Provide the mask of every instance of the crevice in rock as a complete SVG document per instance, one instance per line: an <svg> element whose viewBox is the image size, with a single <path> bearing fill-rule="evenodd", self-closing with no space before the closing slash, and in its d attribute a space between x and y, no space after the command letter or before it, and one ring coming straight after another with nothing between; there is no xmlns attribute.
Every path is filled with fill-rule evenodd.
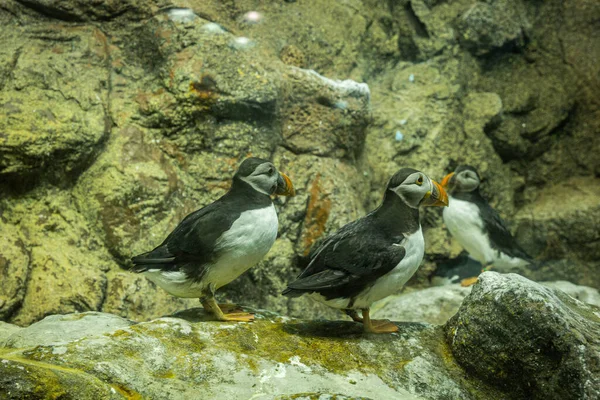
<svg viewBox="0 0 600 400"><path fill-rule="evenodd" d="M107 22L116 19L133 10L131 6L123 8L109 15L96 15L92 12L89 18L83 18L80 16L67 11L45 5L35 1L29 0L14 0L25 7L34 11L48 18L71 23L77 23L91 21Z"/></svg>
<svg viewBox="0 0 600 400"><path fill-rule="evenodd" d="M35 1L25 0L15 0L24 6L45 16L52 19L56 19L67 22L83 22L84 20L73 14L60 10L50 7L48 7Z"/></svg>
<svg viewBox="0 0 600 400"><path fill-rule="evenodd" d="M9 322L14 320L18 315L23 306L23 304L27 296L30 281L32 266L32 260L31 251L25 244L21 238L17 239L17 243L22 249L26 254L28 259L27 272L25 279L23 283L23 294L22 299L13 306L7 313L4 318L4 320Z"/></svg>
<svg viewBox="0 0 600 400"><path fill-rule="evenodd" d="M412 2L406 3L405 9L408 21L413 28L417 36L429 39L430 37L425 24L421 21L414 11L412 6Z"/></svg>
<svg viewBox="0 0 600 400"><path fill-rule="evenodd" d="M0 81L0 90L4 90L5 82L12 78L13 71L14 71L18 63L19 58L20 58L23 47L21 46L16 49L14 53L10 63L9 63L7 71L5 73L5 77L1 80Z"/></svg>

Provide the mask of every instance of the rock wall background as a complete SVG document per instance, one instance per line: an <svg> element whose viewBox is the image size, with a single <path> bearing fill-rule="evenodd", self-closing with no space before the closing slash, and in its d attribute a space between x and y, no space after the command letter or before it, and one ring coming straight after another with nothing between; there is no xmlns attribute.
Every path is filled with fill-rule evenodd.
<svg viewBox="0 0 600 400"><path fill-rule="evenodd" d="M0 319L24 326L51 314L93 310L109 312L137 320L149 319L197 304L197 300L174 299L141 277L122 270L131 255L152 248L187 214L223 194L239 161L249 154L273 159L294 180L299 196L278 204L281 234L266 260L221 292L222 298L305 318L331 313L306 299L289 299L278 296L288 279L296 275L314 241L374 207L389 176L403 165L421 169L439 179L461 162L475 165L484 177L483 191L509 222L522 245L545 265L537 271L517 271L537 280L561 279L600 288L600 157L600 28L600 4L594 0L528 2L519 0L309 1L103 1L5 0L0 7ZM439 209L425 212L427 256L412 284L425 285L438 264L459 254L459 249L442 226ZM254 24L245 14L250 11L262 12L262 21Z"/></svg>

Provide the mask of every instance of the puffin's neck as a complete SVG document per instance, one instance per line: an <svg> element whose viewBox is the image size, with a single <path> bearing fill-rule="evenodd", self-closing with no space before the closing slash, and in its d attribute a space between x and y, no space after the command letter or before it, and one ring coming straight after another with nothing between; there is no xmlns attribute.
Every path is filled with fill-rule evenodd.
<svg viewBox="0 0 600 400"><path fill-rule="evenodd" d="M384 199L381 205L373 212L373 216L376 220L381 228L390 234L394 235L401 234L409 234L415 232L420 229L419 212L418 208L413 208L408 205L398 196L394 192L386 191Z"/></svg>
<svg viewBox="0 0 600 400"><path fill-rule="evenodd" d="M270 196L260 192L256 190L249 184L238 178L234 178L231 186L229 190L225 195L225 196L229 197L233 196L237 198L243 198L249 202L263 204L268 204L272 203Z"/></svg>
<svg viewBox="0 0 600 400"><path fill-rule="evenodd" d="M452 193L451 196L452 197L459 200L468 201L474 203L486 203L486 200L482 197L480 193L479 188L477 188L470 192L460 192Z"/></svg>

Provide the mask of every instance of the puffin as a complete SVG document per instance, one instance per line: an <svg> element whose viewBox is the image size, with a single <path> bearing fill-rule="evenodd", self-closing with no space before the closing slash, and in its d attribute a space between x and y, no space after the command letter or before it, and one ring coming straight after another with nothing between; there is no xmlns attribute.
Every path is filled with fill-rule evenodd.
<svg viewBox="0 0 600 400"><path fill-rule="evenodd" d="M148 252L132 257L132 272L140 273L172 295L187 298L199 298L204 309L218 321L250 322L255 318L249 313L224 311L215 299L215 291L234 280L261 260L271 248L276 239L278 231L278 219L271 195L295 196L295 190L289 177L277 169L270 161L250 156L243 161L234 175L229 191L214 202L186 216L159 246Z"/></svg>
<svg viewBox="0 0 600 400"><path fill-rule="evenodd" d="M355 321L362 323L366 333L390 333L399 330L396 325L387 320L371 320L370 307L375 302L399 291L420 266L424 253L424 240L419 217L419 207L424 206L444 206L448 204L447 194L440 184L432 180L424 173L411 168L402 168L392 176L387 185L382 203L376 209L365 216L347 224L321 242L316 248L312 249L308 266L282 293L287 296L296 297L306 294L311 298L330 307L342 310ZM358 314L359 309L362 314L362 319Z"/></svg>
<svg viewBox="0 0 600 400"><path fill-rule="evenodd" d="M444 177L441 184L448 192L449 206L443 209L443 221L451 234L469 254L471 258L481 263L484 271L492 267L498 267L504 269L512 269L534 264L533 260L518 244L497 212L488 203L479 190L481 179L476 169L468 165L460 165L455 170ZM464 287L475 282L477 278L471 278L462 281Z"/></svg>

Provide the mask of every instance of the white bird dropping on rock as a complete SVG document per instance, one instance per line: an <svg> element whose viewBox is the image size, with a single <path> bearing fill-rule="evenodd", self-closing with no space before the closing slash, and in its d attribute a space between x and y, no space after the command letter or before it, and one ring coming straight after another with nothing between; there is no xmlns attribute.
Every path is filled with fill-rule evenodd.
<svg viewBox="0 0 600 400"><path fill-rule="evenodd" d="M246 37L237 37L231 42L231 46L236 49L241 50L245 50L253 47L255 43L255 42L250 39Z"/></svg>
<svg viewBox="0 0 600 400"><path fill-rule="evenodd" d="M226 33L225 29L222 28L219 24L212 22L203 25L201 29L206 32L212 34L221 34Z"/></svg>
<svg viewBox="0 0 600 400"><path fill-rule="evenodd" d="M243 15L242 21L248 24L257 24L263 21L263 14L257 11L250 11Z"/></svg>
<svg viewBox="0 0 600 400"><path fill-rule="evenodd" d="M196 17L196 16L193 10L188 8L174 8L169 10L168 10L167 14L170 20L175 22L188 23L193 21Z"/></svg>

